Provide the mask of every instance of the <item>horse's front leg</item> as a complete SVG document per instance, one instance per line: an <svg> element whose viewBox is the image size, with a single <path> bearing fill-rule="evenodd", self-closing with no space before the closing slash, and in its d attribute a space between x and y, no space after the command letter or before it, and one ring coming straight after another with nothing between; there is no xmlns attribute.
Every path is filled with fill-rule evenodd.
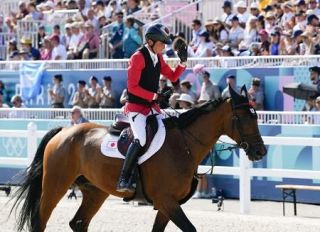
<svg viewBox="0 0 320 232"><path fill-rule="evenodd" d="M155 201L154 202L155 207L165 216L169 218L173 223L183 231L186 232L196 232L196 229L186 216L178 202L173 199L170 197L166 198L162 198L161 200Z"/></svg>
<svg viewBox="0 0 320 232"><path fill-rule="evenodd" d="M160 211L158 211L153 225L152 232L163 232L165 229L167 225L170 220L167 216L166 216Z"/></svg>

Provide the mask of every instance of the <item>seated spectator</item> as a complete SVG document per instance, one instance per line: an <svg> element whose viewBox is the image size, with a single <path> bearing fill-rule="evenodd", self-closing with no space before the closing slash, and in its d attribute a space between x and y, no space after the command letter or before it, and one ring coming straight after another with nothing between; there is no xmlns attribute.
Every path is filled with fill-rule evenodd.
<svg viewBox="0 0 320 232"><path fill-rule="evenodd" d="M24 106L22 99L20 95L14 95L11 99L12 108L14 109L17 108L25 108L25 104ZM10 110L12 111L9 113L9 117L12 118L21 118L25 116L23 115L25 115L23 111Z"/></svg>
<svg viewBox="0 0 320 232"><path fill-rule="evenodd" d="M273 33L271 32L274 31L274 27L276 26L276 19L275 14L271 11L269 11L266 15L265 19L266 19L265 29L268 33L269 34Z"/></svg>
<svg viewBox="0 0 320 232"><path fill-rule="evenodd" d="M101 31L105 26L109 25L112 21L110 19L106 20L108 19L103 15L98 18L99 28L99 32L101 32Z"/></svg>
<svg viewBox="0 0 320 232"><path fill-rule="evenodd" d="M93 2L92 5L95 15L99 18L102 16L104 16L110 18L111 15L108 8L107 10L107 7L106 7L104 2L100 0ZM85 13L84 15L86 15Z"/></svg>
<svg viewBox="0 0 320 232"><path fill-rule="evenodd" d="M29 11L29 15L31 15L33 21L34 20L41 20L43 18L43 14L37 10L36 5L36 3L34 2L29 2L27 8L28 13Z"/></svg>
<svg viewBox="0 0 320 232"><path fill-rule="evenodd" d="M243 39L244 37L244 30L239 24L239 20L237 16L234 16L231 20L231 27L229 31L228 43L229 43L232 48L238 48L238 46Z"/></svg>
<svg viewBox="0 0 320 232"><path fill-rule="evenodd" d="M294 31L300 30L304 31L306 28L307 23L306 16L305 12L304 11L300 11L295 14L295 24L293 28Z"/></svg>
<svg viewBox="0 0 320 232"><path fill-rule="evenodd" d="M64 108L65 89L62 83L63 79L61 74L57 74L55 75L54 75L52 80L54 85L52 89L49 88L48 91L51 102L52 109L53 108Z"/></svg>
<svg viewBox="0 0 320 232"><path fill-rule="evenodd" d="M0 90L0 108L8 108L9 107L5 102L5 98L4 94L2 90Z"/></svg>
<svg viewBox="0 0 320 232"><path fill-rule="evenodd" d="M310 96L308 100L306 100L304 107L303 106L302 111L317 111L316 102L316 100L317 96L315 95L311 96ZM305 119L305 123L312 123L312 119L311 121L309 117L308 117Z"/></svg>
<svg viewBox="0 0 320 232"><path fill-rule="evenodd" d="M252 2L250 6L250 11L251 15L257 17L257 19L260 13L259 8L259 6L257 2L256 2Z"/></svg>
<svg viewBox="0 0 320 232"><path fill-rule="evenodd" d="M86 123L90 121L83 116L82 108L79 106L74 106L71 110L71 126L78 125L76 124Z"/></svg>
<svg viewBox="0 0 320 232"><path fill-rule="evenodd" d="M68 49L67 55L68 59L75 59L74 54L77 53L77 47L79 43L80 39L83 35L82 31L81 33L80 30L80 24L77 22L73 22L71 25L71 31L72 33L69 44Z"/></svg>
<svg viewBox="0 0 320 232"><path fill-rule="evenodd" d="M219 99L221 95L218 85L210 80L210 73L206 71L204 71L202 75L203 82L201 87L201 91L199 99L205 100L203 99L212 100L217 100Z"/></svg>
<svg viewBox="0 0 320 232"><path fill-rule="evenodd" d="M113 89L112 88L112 79L110 76L106 76L102 79L104 80L104 85L101 92L100 99L100 108L114 108L115 106L115 93Z"/></svg>
<svg viewBox="0 0 320 232"><path fill-rule="evenodd" d="M178 93L174 93L170 96L169 101L169 108L176 109L181 109L177 100L178 99L180 98L180 94Z"/></svg>
<svg viewBox="0 0 320 232"><path fill-rule="evenodd" d="M318 4L319 6L319 1L315 0L310 0L309 3L309 10L308 10L310 14L313 14L319 16L320 14L320 10Z"/></svg>
<svg viewBox="0 0 320 232"><path fill-rule="evenodd" d="M32 45L32 41L31 39L26 37L22 37L20 41L22 49L26 50L30 56L30 59L35 60L40 60L40 54L39 50L33 47Z"/></svg>
<svg viewBox="0 0 320 232"><path fill-rule="evenodd" d="M226 28L225 27L225 23L224 25L222 21L216 19L216 20L213 21L213 29L212 34L213 42L216 43L222 43L224 45L228 40L228 32Z"/></svg>
<svg viewBox="0 0 320 232"><path fill-rule="evenodd" d="M31 60L31 56L32 57L30 52L29 49L28 49L25 47L21 47L19 50L19 60L25 60L23 61Z"/></svg>
<svg viewBox="0 0 320 232"><path fill-rule="evenodd" d="M283 41L283 46L281 48L281 55L294 55L296 54L297 46L294 40L292 31L284 31L282 34L284 38Z"/></svg>
<svg viewBox="0 0 320 232"><path fill-rule="evenodd" d="M159 84L159 88L158 93L160 93L160 95L166 94L166 96L165 97L161 97L158 101L161 109L166 108L169 106L169 102L170 94L168 94L168 90L169 91L173 89L167 85L167 78L165 76L161 75L160 77Z"/></svg>
<svg viewBox="0 0 320 232"><path fill-rule="evenodd" d="M294 17L295 16L293 12L293 8L290 2L283 2L281 6L283 10L283 14L281 20L280 25L285 28L288 28L289 24L289 23Z"/></svg>
<svg viewBox="0 0 320 232"><path fill-rule="evenodd" d="M65 27L65 45L67 51L69 47L72 34L71 25L70 23L66 23L64 29Z"/></svg>
<svg viewBox="0 0 320 232"><path fill-rule="evenodd" d="M250 16L247 23L245 30L244 29L243 39L242 43L247 47L249 47L251 43L256 42L260 41L259 40L258 30L257 25L257 17L253 16Z"/></svg>
<svg viewBox="0 0 320 232"><path fill-rule="evenodd" d="M243 28L247 27L246 26L247 21L248 23L249 16L250 16L248 12L246 12L247 10L247 4L245 3L246 2L241 0L239 1L235 4L236 12L237 10L236 16L238 17L239 21L239 25Z"/></svg>
<svg viewBox="0 0 320 232"><path fill-rule="evenodd" d="M180 86L181 89L181 93L184 93L190 95L192 100L194 101L192 102L195 102L197 98L196 92L195 94L192 90L192 86L190 82L191 81L186 80L182 80L184 81L181 81Z"/></svg>
<svg viewBox="0 0 320 232"><path fill-rule="evenodd" d="M203 31L199 34L200 40L200 42L197 49L196 48L196 52L190 47L188 48L188 52L191 57L211 57L212 55L213 48L213 44L211 40L209 38L209 34L207 31Z"/></svg>
<svg viewBox="0 0 320 232"><path fill-rule="evenodd" d="M316 111L320 111L320 97L319 95L316 99L315 103Z"/></svg>
<svg viewBox="0 0 320 232"><path fill-rule="evenodd" d="M280 36L281 36L279 32L277 31L272 31L271 34L271 40L270 51L270 55L280 55L280 38L281 40Z"/></svg>
<svg viewBox="0 0 320 232"><path fill-rule="evenodd" d="M249 101L252 107L256 110L264 110L264 93L262 89L261 88L261 82L259 78L254 78L253 77L251 86L248 92Z"/></svg>
<svg viewBox="0 0 320 232"><path fill-rule="evenodd" d="M43 41L42 47L40 52L41 56L41 60L51 60L52 58L52 52L53 48L49 37L47 36L46 36Z"/></svg>
<svg viewBox="0 0 320 232"><path fill-rule="evenodd" d="M54 25L53 28L53 32L52 36L55 35L57 35L59 38L59 43L60 43L65 46L66 46L66 38L64 34L62 33L61 32L60 25Z"/></svg>
<svg viewBox="0 0 320 232"><path fill-rule="evenodd" d="M20 1L18 5L19 9L19 10L15 17L17 19L15 20L20 20L24 18L29 14L26 4L24 1Z"/></svg>
<svg viewBox="0 0 320 232"><path fill-rule="evenodd" d="M116 20L113 27L112 28L112 34L109 42L109 46L111 51L111 57L114 59L124 58L123 49L123 36L125 27L123 21L123 12L120 11L116 13Z"/></svg>
<svg viewBox="0 0 320 232"><path fill-rule="evenodd" d="M192 98L189 94L182 93L178 99L175 100L179 103L179 107L183 110L186 111L191 109L193 106L194 102Z"/></svg>
<svg viewBox="0 0 320 232"><path fill-rule="evenodd" d="M124 58L130 58L133 53L142 45L142 39L138 30L134 25L135 21L135 19L131 17L128 17L126 20L126 26L123 37L123 46Z"/></svg>
<svg viewBox="0 0 320 232"><path fill-rule="evenodd" d="M139 7L140 3L140 0L128 0L127 3L127 10L126 15L130 15L142 9Z"/></svg>
<svg viewBox="0 0 320 232"><path fill-rule="evenodd" d="M75 58L86 59L92 59L97 58L99 50L100 40L99 36L95 32L93 24L89 21L85 23L86 32L85 33L80 39L77 50L78 50L78 53Z"/></svg>
<svg viewBox="0 0 320 232"><path fill-rule="evenodd" d="M85 101L86 95L85 90L86 86L86 82L83 80L79 80L77 86L77 91L76 91L72 101L72 105L74 106L78 106L82 108L87 108L87 103Z"/></svg>
<svg viewBox="0 0 320 232"><path fill-rule="evenodd" d="M320 95L320 67L316 66L314 66L309 68L310 76L310 80L315 87L315 88L318 92Z"/></svg>
<svg viewBox="0 0 320 232"><path fill-rule="evenodd" d="M99 24L98 20L95 15L93 10L91 9L90 8L87 12L86 22L90 22L93 27L93 31L96 32L100 31L99 30Z"/></svg>
<svg viewBox="0 0 320 232"><path fill-rule="evenodd" d="M52 60L66 60L67 58L67 54L65 46L60 43L60 38L59 36L54 34L54 35L51 36L50 39L52 47L53 47L51 57Z"/></svg>
<svg viewBox="0 0 320 232"><path fill-rule="evenodd" d="M88 106L88 108L99 108L100 101L101 89L100 85L98 84L98 80L95 76L91 76L90 79L90 87L87 91L86 89L85 91L86 94L85 101Z"/></svg>
<svg viewBox="0 0 320 232"><path fill-rule="evenodd" d="M44 25L40 25L38 29L38 48L41 48L43 44L43 41L46 36L45 27Z"/></svg>
<svg viewBox="0 0 320 232"><path fill-rule="evenodd" d="M14 52L18 52L17 43L15 39L11 39L10 41L9 39L7 50L7 58L10 58L8 57L14 53Z"/></svg>
<svg viewBox="0 0 320 232"><path fill-rule="evenodd" d="M259 36L261 44L261 49L263 49L268 55L270 51L270 47L271 43L269 42L269 38L268 33L265 29L261 29L259 32Z"/></svg>

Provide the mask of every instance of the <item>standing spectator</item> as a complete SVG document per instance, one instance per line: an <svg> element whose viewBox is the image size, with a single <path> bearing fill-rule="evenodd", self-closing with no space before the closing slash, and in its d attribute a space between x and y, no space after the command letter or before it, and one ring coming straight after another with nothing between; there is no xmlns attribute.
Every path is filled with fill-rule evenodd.
<svg viewBox="0 0 320 232"><path fill-rule="evenodd" d="M230 84L231 88L237 92L239 92L239 91L236 85L236 77L233 75L229 75L228 77L227 75L226 82L226 88L223 90L221 95L222 99L230 98L229 86Z"/></svg>
<svg viewBox="0 0 320 232"><path fill-rule="evenodd" d="M162 96L159 100L159 104L161 109L166 108L169 106L169 102L170 94L166 93L171 90L173 89L167 85L167 78L165 76L161 75L160 77L159 84L159 88L158 93L159 93L161 97L161 95L166 94L166 96Z"/></svg>
<svg viewBox="0 0 320 232"><path fill-rule="evenodd" d="M248 91L249 97L249 101L252 107L256 110L264 110L264 93L262 89L261 88L261 82L259 78L254 78L253 77L252 82L250 89Z"/></svg>
<svg viewBox="0 0 320 232"><path fill-rule="evenodd" d="M32 45L32 41L31 39L26 37L22 37L20 41L22 49L24 49L29 52L27 53L29 54L31 59L36 60L40 60L40 54L39 50L33 47Z"/></svg>
<svg viewBox="0 0 320 232"><path fill-rule="evenodd" d="M115 106L115 93L112 88L112 80L111 76L106 76L102 79L104 80L104 85L101 92L100 99L100 108L114 108Z"/></svg>
<svg viewBox="0 0 320 232"><path fill-rule="evenodd" d="M123 44L124 58L130 58L133 53L140 47L142 43L142 39L138 31L134 26L135 19L132 17L128 17L126 20L126 26L123 37Z"/></svg>
<svg viewBox="0 0 320 232"><path fill-rule="evenodd" d="M184 111L190 110L192 107L194 103L194 101L190 95L188 94L182 93L178 99L176 101L179 103L179 107Z"/></svg>
<svg viewBox="0 0 320 232"><path fill-rule="evenodd" d="M240 26L243 28L245 28L245 27L250 15L249 14L247 11L246 13L247 9L247 4L245 3L246 2L241 0L239 1L235 4L235 8L237 9L237 13L236 16L238 17Z"/></svg>
<svg viewBox="0 0 320 232"><path fill-rule="evenodd" d="M98 80L95 76L91 76L90 79L90 88L84 92L86 92L85 102L87 103L87 104L89 108L99 108L100 101L101 89L100 85L98 84Z"/></svg>
<svg viewBox="0 0 320 232"><path fill-rule="evenodd" d="M208 71L204 71L202 75L203 81L201 88L201 91L199 99L217 100L219 99L221 95L218 85L210 80L210 74Z"/></svg>
<svg viewBox="0 0 320 232"><path fill-rule="evenodd" d="M203 31L199 34L200 40L200 42L197 49L196 48L196 53L190 46L188 50L190 56L195 57L210 57L212 56L213 48L213 44L211 40L209 38L209 34L207 31Z"/></svg>
<svg viewBox="0 0 320 232"><path fill-rule="evenodd" d="M111 50L111 57L114 59L124 58L123 49L123 43L122 41L124 32L123 13L122 11L118 11L116 14L116 20L115 24L112 29L112 34L109 45Z"/></svg>
<svg viewBox="0 0 320 232"><path fill-rule="evenodd" d="M197 97L196 92L195 94L192 90L192 86L191 84L188 80L185 80L181 81L180 85L181 89L181 92L187 94L191 96L191 98L193 101L194 102L196 101Z"/></svg>
<svg viewBox="0 0 320 232"><path fill-rule="evenodd" d="M51 104L52 108L64 108L64 101L65 93L65 89L62 84L63 79L61 74L57 74L53 76L53 88L48 90L51 101Z"/></svg>
<svg viewBox="0 0 320 232"><path fill-rule="evenodd" d="M64 45L60 43L60 38L59 36L54 34L50 38L51 43L53 48L51 58L53 60L66 60L67 58L67 54L66 49Z"/></svg>
<svg viewBox="0 0 320 232"><path fill-rule="evenodd" d="M314 66L309 68L310 75L310 79L313 85L315 85L316 89L318 92L319 95L320 93L320 77L319 79L320 71L320 67L316 66Z"/></svg>
<svg viewBox="0 0 320 232"><path fill-rule="evenodd" d="M194 19L192 22L192 41L191 39L190 45L193 49L195 52L198 47L200 43L200 35L203 30L202 28L202 24L200 20L198 19Z"/></svg>
<svg viewBox="0 0 320 232"><path fill-rule="evenodd" d="M232 12L232 5L231 1L226 0L226 2L225 0L222 7L224 12L222 16L221 17L221 21L229 27L231 27L231 19L233 18L234 14Z"/></svg>
<svg viewBox="0 0 320 232"><path fill-rule="evenodd" d="M40 52L41 60L51 60L52 58L52 50L53 48L49 37L46 36L43 40L43 42L42 47Z"/></svg>
<svg viewBox="0 0 320 232"><path fill-rule="evenodd" d="M83 116L82 108L79 106L74 106L71 111L71 126L78 125L76 124L86 123L90 121Z"/></svg>
<svg viewBox="0 0 320 232"><path fill-rule="evenodd" d="M87 103L85 101L86 94L85 92L86 82L84 80L80 80L79 82L78 80L77 90L73 98L72 103L73 106L78 106L82 108L87 108Z"/></svg>
<svg viewBox="0 0 320 232"><path fill-rule="evenodd" d="M133 14L133 13L138 11L142 9L139 7L140 3L140 0L128 0L127 3L127 8L128 6L127 14L125 15L129 15Z"/></svg>
<svg viewBox="0 0 320 232"><path fill-rule="evenodd" d="M239 24L239 19L237 16L233 16L233 17L231 20L231 25L232 25L229 31L229 42L231 47L234 48L238 48L239 45L242 40L243 40L244 36L244 30Z"/></svg>

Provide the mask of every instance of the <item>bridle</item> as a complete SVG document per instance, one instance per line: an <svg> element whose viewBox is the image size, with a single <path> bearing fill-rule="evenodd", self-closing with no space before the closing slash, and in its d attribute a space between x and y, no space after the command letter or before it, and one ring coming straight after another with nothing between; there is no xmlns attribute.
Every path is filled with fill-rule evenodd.
<svg viewBox="0 0 320 232"><path fill-rule="evenodd" d="M259 130L257 130L257 132L253 134L245 134L243 129L243 125L249 120L253 119L257 119L257 115L255 110L251 107L249 103L242 103L244 104L239 104L232 107L233 116L232 117L232 130L236 129L239 134L240 140L240 142L239 147L243 149L246 153L248 153L252 147L253 143L248 142L253 140L253 141L257 138L261 138L261 136ZM250 115L245 115L239 116L237 113L236 109L240 109L241 108L246 109L250 111ZM257 146L263 144L263 143L262 139L261 141L256 141L253 146Z"/></svg>

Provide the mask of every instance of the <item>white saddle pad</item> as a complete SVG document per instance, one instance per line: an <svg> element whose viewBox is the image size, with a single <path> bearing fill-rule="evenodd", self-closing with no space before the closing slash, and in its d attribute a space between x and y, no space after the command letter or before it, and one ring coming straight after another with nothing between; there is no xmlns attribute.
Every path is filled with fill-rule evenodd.
<svg viewBox="0 0 320 232"><path fill-rule="evenodd" d="M165 126L164 125L162 119L158 118L158 130L153 139L150 146L146 152L146 153L141 156L138 160L138 164L140 165L154 155L162 146L164 142L166 134ZM121 159L125 159L125 155L124 157L118 150L117 146L117 142L119 137L109 134L107 134L103 140L101 146L101 150L102 154L108 157L119 158Z"/></svg>

